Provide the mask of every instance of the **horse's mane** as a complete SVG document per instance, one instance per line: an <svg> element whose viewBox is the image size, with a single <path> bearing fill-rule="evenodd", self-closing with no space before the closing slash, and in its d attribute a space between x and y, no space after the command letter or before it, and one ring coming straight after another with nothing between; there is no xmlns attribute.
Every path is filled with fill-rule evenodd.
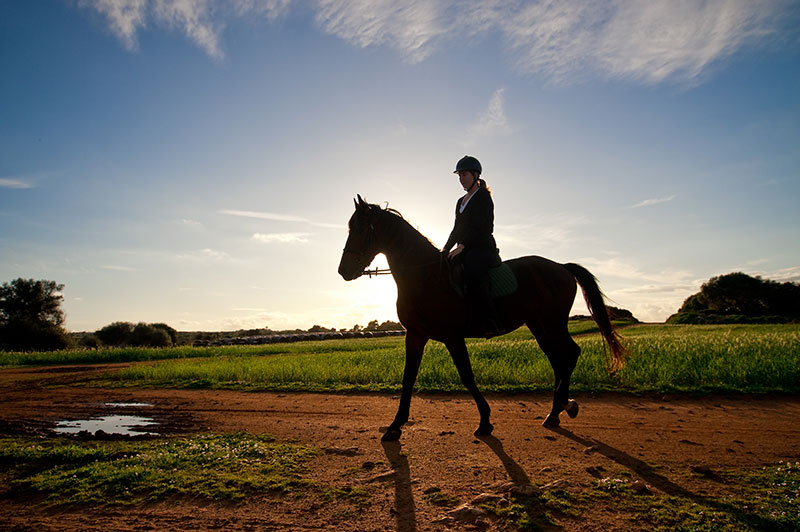
<svg viewBox="0 0 800 532"><path fill-rule="evenodd" d="M414 236L411 240L420 244L425 244L438 251L438 247L433 244L430 239L429 239L409 223L398 210L391 208L387 204L384 208L377 205L372 205L378 210L386 215L388 215L387 218L391 219L407 233Z"/></svg>

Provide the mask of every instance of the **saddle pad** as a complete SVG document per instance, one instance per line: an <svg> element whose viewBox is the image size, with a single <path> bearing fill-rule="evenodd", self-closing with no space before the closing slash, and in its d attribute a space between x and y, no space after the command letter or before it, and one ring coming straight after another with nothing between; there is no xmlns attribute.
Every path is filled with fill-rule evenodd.
<svg viewBox="0 0 800 532"><path fill-rule="evenodd" d="M516 291L518 287L518 283L516 277L510 267L506 263L501 263L500 265L490 268L489 273L492 297L496 298L510 295Z"/></svg>

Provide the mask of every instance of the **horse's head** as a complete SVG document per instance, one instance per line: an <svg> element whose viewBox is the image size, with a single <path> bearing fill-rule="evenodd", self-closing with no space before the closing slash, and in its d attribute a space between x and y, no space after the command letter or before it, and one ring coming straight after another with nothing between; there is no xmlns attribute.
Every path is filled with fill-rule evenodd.
<svg viewBox="0 0 800 532"><path fill-rule="evenodd" d="M355 211L348 222L349 233L338 270L339 274L347 281L355 279L362 275L365 268L368 267L379 251L377 246L375 225L381 213L380 207L367 203L358 195L355 204Z"/></svg>

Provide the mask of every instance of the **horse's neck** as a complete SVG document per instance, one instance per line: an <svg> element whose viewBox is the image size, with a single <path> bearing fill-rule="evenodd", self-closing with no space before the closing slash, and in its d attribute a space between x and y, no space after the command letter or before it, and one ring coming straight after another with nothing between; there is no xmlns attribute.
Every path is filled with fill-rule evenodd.
<svg viewBox="0 0 800 532"><path fill-rule="evenodd" d="M429 269L438 267L439 253L436 247L424 236L402 219L397 219L392 222L397 225L394 237L386 245L384 251L396 281L400 284L406 279L414 279L417 283L419 278L429 275Z"/></svg>

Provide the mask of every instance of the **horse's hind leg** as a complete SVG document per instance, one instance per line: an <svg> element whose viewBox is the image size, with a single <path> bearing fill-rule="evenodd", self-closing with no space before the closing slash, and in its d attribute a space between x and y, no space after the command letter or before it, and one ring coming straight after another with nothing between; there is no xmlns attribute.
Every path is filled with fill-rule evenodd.
<svg viewBox="0 0 800 532"><path fill-rule="evenodd" d="M543 423L544 426L554 427L560 425L559 414L564 410L572 418L577 416L579 407L576 401L569 399L569 389L571 376L576 366L580 352L580 348L572 339L565 327L562 333L555 338L542 331L535 331L531 328L540 346L548 358L553 368L555 377L553 403L551 411Z"/></svg>
<svg viewBox="0 0 800 532"><path fill-rule="evenodd" d="M490 435L494 428L490 421L490 417L491 409L475 383L474 374L472 370L468 352L463 338L450 341L445 344L454 362L462 382L470 393L475 401L480 415L480 423L473 435L482 436Z"/></svg>

